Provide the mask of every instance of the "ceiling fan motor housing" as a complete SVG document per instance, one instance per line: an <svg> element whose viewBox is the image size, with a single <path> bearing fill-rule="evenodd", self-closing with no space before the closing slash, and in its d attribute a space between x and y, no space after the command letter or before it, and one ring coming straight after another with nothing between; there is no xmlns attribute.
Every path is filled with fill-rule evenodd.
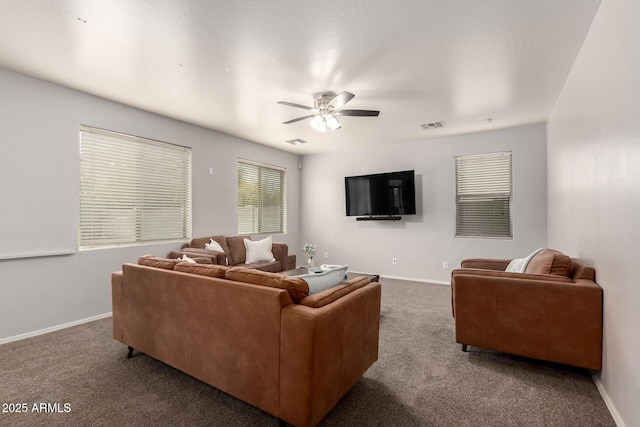
<svg viewBox="0 0 640 427"><path fill-rule="evenodd" d="M328 110L328 105L337 95L333 92L322 92L314 94L314 108L320 111L324 111Z"/></svg>

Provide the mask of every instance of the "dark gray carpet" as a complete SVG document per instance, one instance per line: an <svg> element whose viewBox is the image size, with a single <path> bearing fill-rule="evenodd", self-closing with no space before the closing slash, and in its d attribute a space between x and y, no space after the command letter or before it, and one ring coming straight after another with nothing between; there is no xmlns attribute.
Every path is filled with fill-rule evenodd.
<svg viewBox="0 0 640 427"><path fill-rule="evenodd" d="M320 425L328 426L616 426L587 371L474 348L464 354L455 343L449 286L383 279L383 291L379 360L325 418ZM279 421L265 413L144 355L126 360L126 347L111 338L111 318L0 346L0 403L5 411L10 403L27 403L28 413L0 413L0 426L154 426L277 426ZM49 403L48 409L64 411L64 403L70 404L70 412L32 413L34 403Z"/></svg>

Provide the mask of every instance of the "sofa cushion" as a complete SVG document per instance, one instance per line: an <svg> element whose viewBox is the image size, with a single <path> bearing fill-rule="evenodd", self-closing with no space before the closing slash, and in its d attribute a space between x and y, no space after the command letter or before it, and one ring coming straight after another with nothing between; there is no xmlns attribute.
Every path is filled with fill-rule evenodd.
<svg viewBox="0 0 640 427"><path fill-rule="evenodd" d="M187 247L201 249L205 249L205 245L211 240L211 237L203 237L201 238L196 238L192 239L188 245L185 246Z"/></svg>
<svg viewBox="0 0 640 427"><path fill-rule="evenodd" d="M246 262L246 251L244 243L244 236L234 236L232 237L227 237L226 240L229 252L227 255L229 259L229 265L233 265L242 264Z"/></svg>
<svg viewBox="0 0 640 427"><path fill-rule="evenodd" d="M303 279L296 277L282 277L282 287L287 290L287 291L292 298L293 303L298 303L304 298L308 296L309 292L309 288L307 283Z"/></svg>
<svg viewBox="0 0 640 427"><path fill-rule="evenodd" d="M572 278L574 281L583 280L595 281L595 271L593 267L589 266L580 260L578 259L572 259Z"/></svg>
<svg viewBox="0 0 640 427"><path fill-rule="evenodd" d="M540 274L549 274L567 277L571 277L572 269L572 262L570 257L558 251L551 249L543 249L533 257L527 266L525 273Z"/></svg>
<svg viewBox="0 0 640 427"><path fill-rule="evenodd" d="M553 261L554 255L549 251L544 249L539 252L530 260L525 269L524 273L531 274L549 274Z"/></svg>
<svg viewBox="0 0 640 427"><path fill-rule="evenodd" d="M173 270L176 264L180 262L176 259L169 259L157 257L153 255L150 254L139 257L138 264L141 265L164 269Z"/></svg>
<svg viewBox="0 0 640 427"><path fill-rule="evenodd" d="M363 276L358 276L331 288L306 297L300 300L300 304L303 305L314 308L318 308L331 303L346 295L371 283L370 279Z"/></svg>
<svg viewBox="0 0 640 427"><path fill-rule="evenodd" d="M306 281L309 287L309 296L336 286L345 280L345 275L349 265L344 265L337 268L327 270L320 273L311 273L299 276L296 276Z"/></svg>
<svg viewBox="0 0 640 427"><path fill-rule="evenodd" d="M288 279L298 279L296 278L286 278L280 274L262 271L251 268L235 267L231 267L226 271L225 276L226 279L262 286L277 288L286 290L294 303L297 303L308 294L308 287L306 282L298 280L285 280Z"/></svg>
<svg viewBox="0 0 640 427"><path fill-rule="evenodd" d="M245 262L248 264L260 262L268 262L275 261L272 251L272 237L270 236L260 240L254 241L246 238L242 239L245 247L246 257Z"/></svg>
<svg viewBox="0 0 640 427"><path fill-rule="evenodd" d="M224 278L226 271L228 267L220 265L208 264L194 264L186 262L179 262L174 268L175 271L179 271L187 273L206 276L220 278Z"/></svg>

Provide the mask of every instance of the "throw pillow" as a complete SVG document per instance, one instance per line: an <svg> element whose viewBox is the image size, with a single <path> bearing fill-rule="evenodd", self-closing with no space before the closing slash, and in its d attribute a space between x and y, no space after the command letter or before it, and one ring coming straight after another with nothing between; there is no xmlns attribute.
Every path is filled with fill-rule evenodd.
<svg viewBox="0 0 640 427"><path fill-rule="evenodd" d="M554 256L550 251L546 250L542 250L535 255L530 261L526 267L524 272L528 274L549 274L553 260Z"/></svg>
<svg viewBox="0 0 640 427"><path fill-rule="evenodd" d="M550 249L543 249L534 256L526 266L525 273L540 274L548 274L567 277L571 277L573 265L570 257L556 250Z"/></svg>
<svg viewBox="0 0 640 427"><path fill-rule="evenodd" d="M272 237L270 236L258 241L252 241L248 239L244 238L244 243L246 251L246 262L247 264L259 262L271 261L275 261L272 251Z"/></svg>
<svg viewBox="0 0 640 427"><path fill-rule="evenodd" d="M320 273L314 273L298 276L299 277L306 281L309 287L309 296L336 286L344 281L348 265L344 265L337 268L327 270Z"/></svg>
<svg viewBox="0 0 640 427"><path fill-rule="evenodd" d="M535 255L544 249L542 248L536 250L526 257L522 258L513 259L508 265L504 271L508 272L524 273L528 264Z"/></svg>
<svg viewBox="0 0 640 427"><path fill-rule="evenodd" d="M224 253L224 249L222 248L220 244L212 239L210 239L210 243L206 243L205 245L205 249L212 251L214 251Z"/></svg>
<svg viewBox="0 0 640 427"><path fill-rule="evenodd" d="M195 260L189 257L185 254L183 254L182 258L179 258L180 261L185 261L189 263L194 263L195 265L196 261Z"/></svg>

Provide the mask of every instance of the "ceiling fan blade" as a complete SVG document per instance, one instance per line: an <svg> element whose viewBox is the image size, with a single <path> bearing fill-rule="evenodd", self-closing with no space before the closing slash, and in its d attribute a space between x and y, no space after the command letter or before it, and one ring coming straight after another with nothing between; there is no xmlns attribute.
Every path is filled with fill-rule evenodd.
<svg viewBox="0 0 640 427"><path fill-rule="evenodd" d="M288 124L303 120L311 118L317 116L314 114L312 115L303 116L295 119L294 119L287 121L281 123L283 124Z"/></svg>
<svg viewBox="0 0 640 427"><path fill-rule="evenodd" d="M283 101L279 101L276 103L280 104L298 108L300 108L308 110L312 110L315 108L311 107L302 105L294 103Z"/></svg>
<svg viewBox="0 0 640 427"><path fill-rule="evenodd" d="M333 111L333 114L337 116L355 116L372 117L376 117L379 115L380 111L372 110L336 110L338 111Z"/></svg>
<svg viewBox="0 0 640 427"><path fill-rule="evenodd" d="M344 91L343 92L339 94L335 97L329 102L328 107L333 108L335 111L343 106L353 98L356 96L350 92Z"/></svg>

